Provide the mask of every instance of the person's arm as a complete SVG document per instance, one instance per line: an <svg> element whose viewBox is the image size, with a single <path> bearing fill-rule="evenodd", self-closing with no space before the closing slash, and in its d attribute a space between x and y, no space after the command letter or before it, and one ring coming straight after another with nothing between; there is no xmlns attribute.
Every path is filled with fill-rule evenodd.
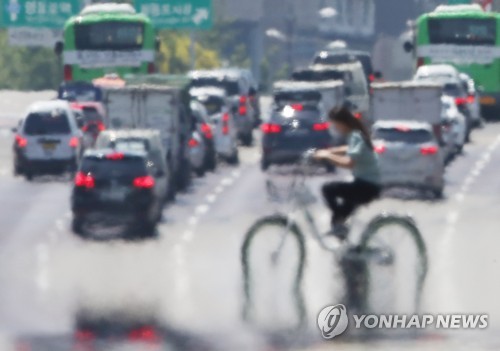
<svg viewBox="0 0 500 351"><path fill-rule="evenodd" d="M318 160L324 160L331 163L339 167L350 169L354 168L354 161L350 156L335 154L333 153L329 150L320 150L315 154L315 158Z"/></svg>
<svg viewBox="0 0 500 351"><path fill-rule="evenodd" d="M344 155L347 153L348 147L347 145L343 145L341 146L333 147L327 150L329 151L333 154L338 155Z"/></svg>

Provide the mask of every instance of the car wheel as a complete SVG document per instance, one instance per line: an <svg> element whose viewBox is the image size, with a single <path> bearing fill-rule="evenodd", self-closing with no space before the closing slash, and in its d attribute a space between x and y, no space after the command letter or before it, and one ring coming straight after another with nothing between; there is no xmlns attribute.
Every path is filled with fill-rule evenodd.
<svg viewBox="0 0 500 351"><path fill-rule="evenodd" d="M207 156L206 169L209 171L215 171L217 164L217 158L215 150L211 149L210 150Z"/></svg>
<svg viewBox="0 0 500 351"><path fill-rule="evenodd" d="M238 150L235 150L232 156L230 156L227 160L227 162L231 165L238 165L239 163L239 155Z"/></svg>
<svg viewBox="0 0 500 351"><path fill-rule="evenodd" d="M205 174L205 169L202 167L194 170L195 174L199 177L203 177Z"/></svg>
<svg viewBox="0 0 500 351"><path fill-rule="evenodd" d="M248 133L241 136L241 141L244 146L252 146L253 142L253 133L251 132Z"/></svg>
<svg viewBox="0 0 500 351"><path fill-rule="evenodd" d="M78 236L83 237L84 232L83 229L84 224L84 220L85 219L81 218L74 217L72 220L71 226L73 233L77 234Z"/></svg>
<svg viewBox="0 0 500 351"><path fill-rule="evenodd" d="M13 175L16 176L22 175L23 174L22 169L19 165L14 165L13 171Z"/></svg>
<svg viewBox="0 0 500 351"><path fill-rule="evenodd" d="M261 161L261 169L262 171L266 171L269 167L270 165L269 161L263 158Z"/></svg>
<svg viewBox="0 0 500 351"><path fill-rule="evenodd" d="M27 172L24 173L25 179L28 181L32 181L34 176L32 172L27 171Z"/></svg>
<svg viewBox="0 0 500 351"><path fill-rule="evenodd" d="M440 189L434 189L432 192L435 199L442 199L443 197L443 190L442 188Z"/></svg>
<svg viewBox="0 0 500 351"><path fill-rule="evenodd" d="M179 173L177 182L178 188L179 190L183 191L187 189L190 185L191 181L191 165L189 161L184 159L181 162L181 168Z"/></svg>

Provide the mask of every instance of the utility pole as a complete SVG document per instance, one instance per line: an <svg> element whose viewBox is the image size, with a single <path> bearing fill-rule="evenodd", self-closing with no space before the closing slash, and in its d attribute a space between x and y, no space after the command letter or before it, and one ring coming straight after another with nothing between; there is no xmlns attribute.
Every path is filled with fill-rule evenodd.
<svg viewBox="0 0 500 351"><path fill-rule="evenodd" d="M295 11L295 0L288 0L289 4L285 21L286 23L287 42L286 40L287 48L287 60L289 75L293 74L294 64L294 46L295 36L296 22L297 18Z"/></svg>

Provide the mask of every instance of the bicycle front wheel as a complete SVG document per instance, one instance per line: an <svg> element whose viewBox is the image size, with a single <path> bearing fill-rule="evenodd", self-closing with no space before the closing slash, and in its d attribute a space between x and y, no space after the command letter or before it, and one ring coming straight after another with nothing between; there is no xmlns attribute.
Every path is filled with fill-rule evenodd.
<svg viewBox="0 0 500 351"><path fill-rule="evenodd" d="M383 214L376 217L369 223L362 235L358 249L364 262L364 279L362 279L365 300L364 307L376 313L392 312L401 313L413 313L419 310L422 292L427 274L428 268L428 259L426 246L422 236L413 219L407 216Z"/></svg>
<svg viewBox="0 0 500 351"><path fill-rule="evenodd" d="M305 265L306 253L304 237L298 226L283 215L273 215L259 220L249 229L245 236L241 251L241 259L244 288L244 297L243 318L247 321L251 321L262 326L290 328L292 324L299 326L305 321L305 310L301 288ZM294 315L290 315L292 311Z"/></svg>

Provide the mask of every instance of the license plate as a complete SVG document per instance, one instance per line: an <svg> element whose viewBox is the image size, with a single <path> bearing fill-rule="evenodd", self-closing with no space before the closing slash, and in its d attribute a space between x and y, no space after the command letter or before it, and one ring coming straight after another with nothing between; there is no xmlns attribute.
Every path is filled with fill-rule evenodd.
<svg viewBox="0 0 500 351"><path fill-rule="evenodd" d="M496 99L493 97L487 96L483 96L485 97L481 97L480 102L481 104L486 105L495 105L496 103Z"/></svg>
<svg viewBox="0 0 500 351"><path fill-rule="evenodd" d="M57 144L55 143L43 143L42 146L45 151L53 151L56 147Z"/></svg>
<svg viewBox="0 0 500 351"><path fill-rule="evenodd" d="M112 188L112 189L101 192L100 197L101 200L106 201L124 201L127 195L127 189L125 188Z"/></svg>

